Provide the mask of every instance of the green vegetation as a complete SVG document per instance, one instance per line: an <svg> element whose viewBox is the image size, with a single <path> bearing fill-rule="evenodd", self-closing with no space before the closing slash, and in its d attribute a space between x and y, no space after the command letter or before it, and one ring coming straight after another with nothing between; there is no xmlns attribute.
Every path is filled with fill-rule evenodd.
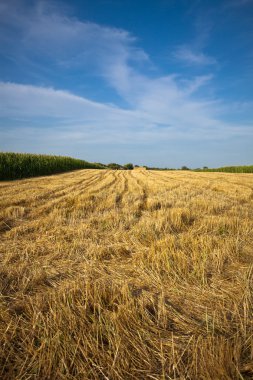
<svg viewBox="0 0 253 380"><path fill-rule="evenodd" d="M82 160L69 157L48 155L13 153L0 153L0 180L9 180L25 178L60 173L80 169L102 169L125 170L131 170L139 165L134 165L130 163L123 165L112 163L105 165L101 163L92 163ZM202 168L193 169L193 171L210 172L250 173L253 173L253 165L248 166L231 166L216 168L209 168L205 166ZM165 168L149 167L145 166L146 169L151 170L177 170L170 168ZM186 166L182 166L180 170L192 170Z"/></svg>
<svg viewBox="0 0 253 380"><path fill-rule="evenodd" d="M253 173L253 165L249 165L251 166L231 166L216 168L212 168L212 169L205 167L202 168L204 169L195 169L195 171L213 172L220 172L237 173Z"/></svg>
<svg viewBox="0 0 253 380"><path fill-rule="evenodd" d="M106 167L101 164L94 163L90 163L86 161L69 157L58 156L44 155L31 154L11 153L0 153L0 180L9 180L25 178L52 174L65 172L74 170L79 169L89 169L87 168L102 169Z"/></svg>
<svg viewBox="0 0 253 380"><path fill-rule="evenodd" d="M134 166L132 163L128 163L124 165L122 165L115 163L109 163L107 166L106 164L107 168L115 170L131 170L135 167Z"/></svg>
<svg viewBox="0 0 253 380"><path fill-rule="evenodd" d="M202 168L191 169L186 166L182 166L181 169L165 168L149 167L145 167L149 170L163 170L167 171L176 170L190 170L200 172L219 172L238 173L253 173L253 165L249 165L251 166L231 166L216 168L209 168L206 166L205 166Z"/></svg>
<svg viewBox="0 0 253 380"><path fill-rule="evenodd" d="M165 168L153 167L143 166L146 167L147 170L154 170L158 171L156 170L163 171L169 171L176 170L178 169L172 168L167 168L167 167Z"/></svg>
<svg viewBox="0 0 253 380"><path fill-rule="evenodd" d="M106 166L110 169L117 170L122 170L123 168L123 166L116 163L110 163Z"/></svg>
<svg viewBox="0 0 253 380"><path fill-rule="evenodd" d="M134 165L131 163L126 164L124 165L124 169L129 170L133 170L134 169Z"/></svg>

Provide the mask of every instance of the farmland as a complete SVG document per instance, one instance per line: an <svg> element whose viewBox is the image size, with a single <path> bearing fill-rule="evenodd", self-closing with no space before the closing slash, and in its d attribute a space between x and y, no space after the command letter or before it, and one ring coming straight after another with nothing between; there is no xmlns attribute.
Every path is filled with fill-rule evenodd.
<svg viewBox="0 0 253 380"><path fill-rule="evenodd" d="M69 157L61 156L45 155L22 153L4 152L0 152L0 180L9 180L33 177L44 175L48 175L53 174L66 172L78 169L84 169L91 168L98 169L102 169L105 167L102 164L92 163L82 160Z"/></svg>
<svg viewBox="0 0 253 380"><path fill-rule="evenodd" d="M108 379L112 380L141 379L208 380L253 379L253 175L247 174L211 173L183 171L123 171L89 169L51 176L0 183L0 379L83 380Z"/></svg>

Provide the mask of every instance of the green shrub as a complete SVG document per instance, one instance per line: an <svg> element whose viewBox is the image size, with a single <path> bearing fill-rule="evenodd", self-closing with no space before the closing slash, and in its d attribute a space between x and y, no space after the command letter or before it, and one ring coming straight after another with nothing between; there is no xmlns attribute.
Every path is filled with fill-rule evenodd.
<svg viewBox="0 0 253 380"><path fill-rule="evenodd" d="M124 165L124 169L129 170L133 170L134 169L134 165L131 163L126 164Z"/></svg>

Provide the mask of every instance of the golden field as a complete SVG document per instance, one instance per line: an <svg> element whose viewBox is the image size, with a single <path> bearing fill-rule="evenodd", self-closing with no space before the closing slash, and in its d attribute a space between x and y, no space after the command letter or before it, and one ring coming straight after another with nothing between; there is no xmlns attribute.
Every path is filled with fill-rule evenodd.
<svg viewBox="0 0 253 380"><path fill-rule="evenodd" d="M110 380L147 379L202 380L253 379L253 174L198 173L183 171L143 171L82 170L60 175L0 183L0 379L35 380L86 380L105 379Z"/></svg>

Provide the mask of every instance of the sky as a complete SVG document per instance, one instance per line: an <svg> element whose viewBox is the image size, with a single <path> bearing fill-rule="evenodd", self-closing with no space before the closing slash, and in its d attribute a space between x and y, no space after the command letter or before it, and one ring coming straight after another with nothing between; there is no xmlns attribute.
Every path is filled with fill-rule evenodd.
<svg viewBox="0 0 253 380"><path fill-rule="evenodd" d="M9 151L66 155L94 162L112 162L175 168L185 165L192 168L253 164L253 0L92 0L53 1L19 0L0 0L0 151Z"/></svg>

